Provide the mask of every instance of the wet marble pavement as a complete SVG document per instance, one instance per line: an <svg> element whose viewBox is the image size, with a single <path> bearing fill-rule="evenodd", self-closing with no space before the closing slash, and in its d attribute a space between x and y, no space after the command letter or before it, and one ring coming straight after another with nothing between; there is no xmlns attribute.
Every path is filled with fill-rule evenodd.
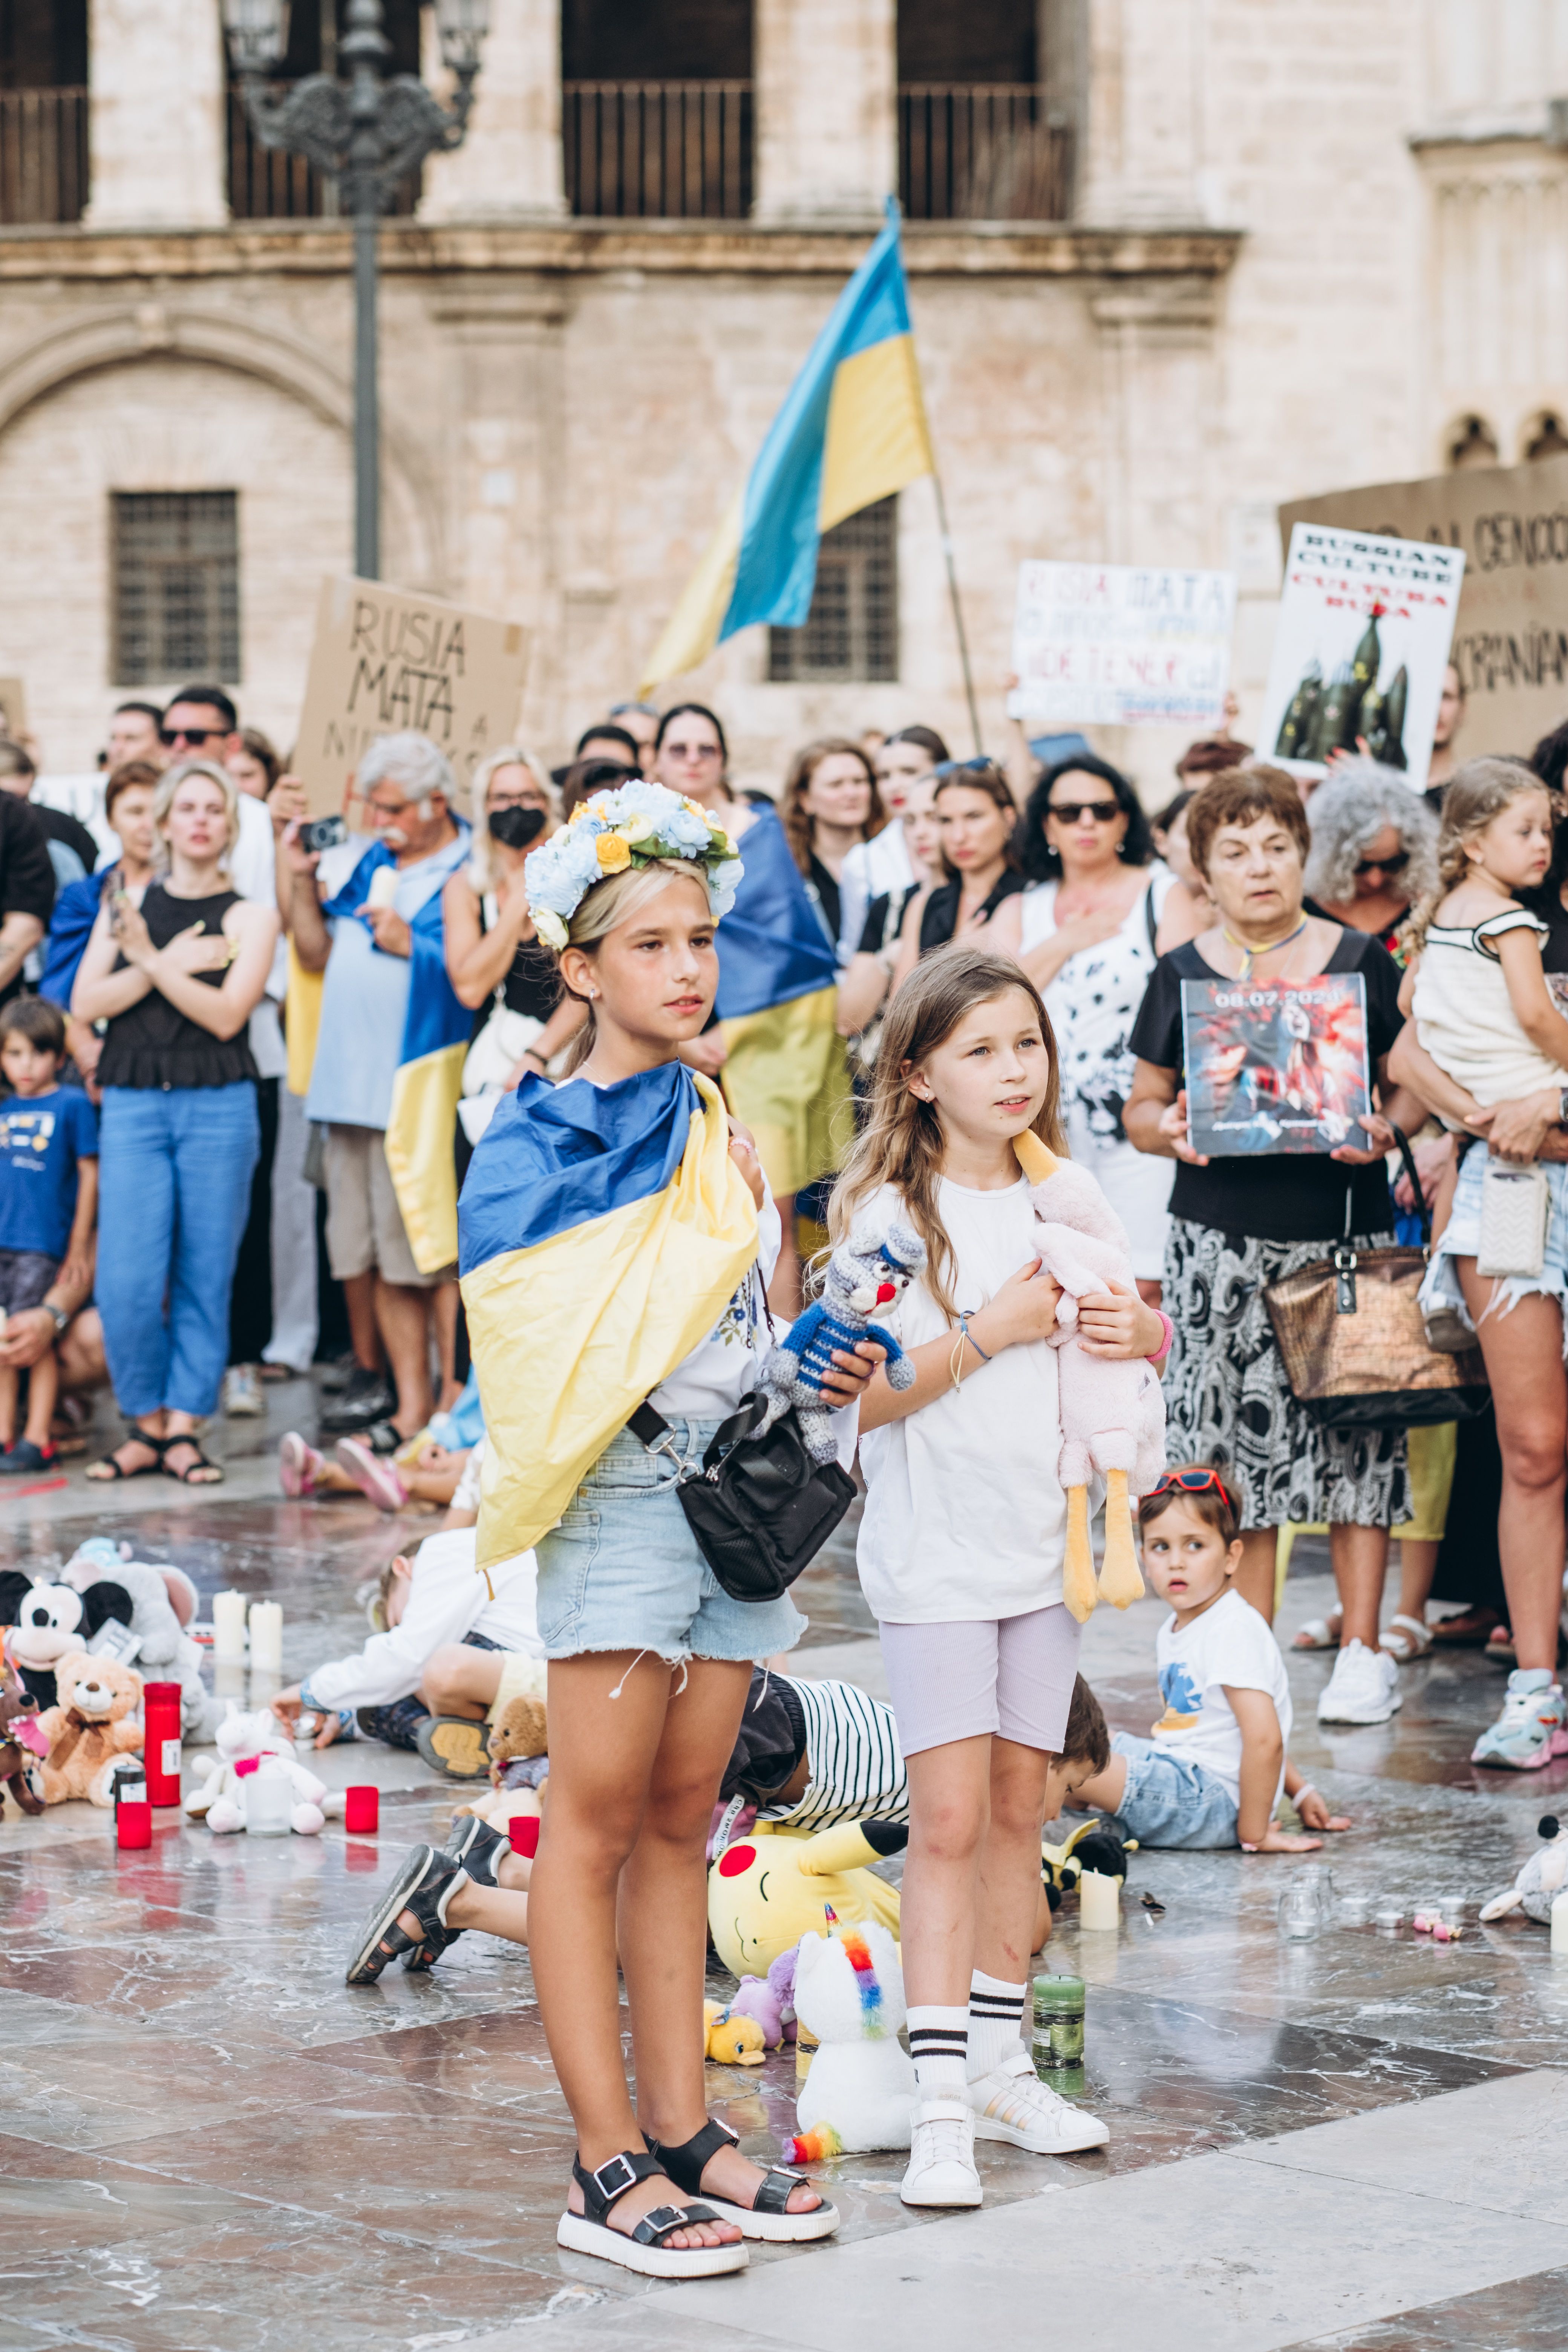
<svg viewBox="0 0 1568 2352"><path fill-rule="evenodd" d="M429 1975L353 1992L341 1982L349 1934L405 1845L444 1826L451 1799L414 1760L367 1746L327 1753L333 1779L377 1778L384 1790L380 1836L246 1843L161 1815L152 1853L117 1856L105 1817L74 1805L0 1831L0 2352L68 2345L131 2352L342 2352L460 2342L573 2345L678 2341L661 2291L557 2251L552 2239L572 2134L543 2043L525 1953L469 1935ZM1536 1815L1568 1796L1568 1763L1522 1780L1482 1779L1463 1759L1500 1693L1500 1672L1463 1651L1405 1670L1402 1715L1377 1731L1320 1734L1312 1712L1329 1659L1293 1655L1298 1760L1355 1821L1324 1858L1138 1854L1117 1935L1083 1935L1066 1913L1052 1956L1089 1980L1088 2097L1113 2126L1105 2152L1053 2161L987 2149L985 2226L1023 2228L1041 2190L1152 2198L1176 2164L1258 2168L1342 2126L1375 2134L1404 2110L1435 2099L1434 2137L1477 2098L1526 2091L1564 2061L1568 1965L1551 1962L1545 1932L1518 1917L1482 1930L1474 1915L1532 1847ZM438 1522L391 1522L360 1502L294 1506L266 1496L264 1463L238 1493L173 1496L154 1480L115 1502L142 1556L179 1559L206 1594L226 1585L282 1601L288 1675L363 1638L358 1592L394 1550ZM1561 2313L1568 2241L1543 2225L1537 2249L1468 2271L1451 2245L1430 2273L1399 2270L1368 2325L1266 2338L1377 2352L1568 2342ZM867 2265L907 2243L920 2264L955 2258L977 2223L909 2213L897 2200L900 2158L845 2158L823 2173L847 2220L835 2247L753 2251L752 2274L828 2285L847 2251ZM1084 1662L1115 1723L1142 1730L1155 1713L1152 1603L1090 1622ZM801 1588L812 1624L800 1664L880 1680L868 1618L841 1542ZM793 2126L793 2061L711 2073L711 2101L760 2155ZM47 1568L103 1521L77 1486L7 1520L5 1555ZM1306 1944L1281 1941L1275 1909L1286 1885L1331 1874L1323 1933ZM1465 1933L1450 1947L1371 1924L1376 1909L1462 1906ZM1280 1630L1321 1612L1329 1593L1321 1551L1300 1546ZM1286 2246L1306 2191L1271 2189L1269 2238ZM1061 2257L1060 2227L1039 2233L1037 2292L1046 2294ZM1453 2235L1448 2206L1414 2200L1408 2227ZM725 2318L726 2341L747 2341L745 2319ZM692 2315L682 2341L719 2339Z"/></svg>

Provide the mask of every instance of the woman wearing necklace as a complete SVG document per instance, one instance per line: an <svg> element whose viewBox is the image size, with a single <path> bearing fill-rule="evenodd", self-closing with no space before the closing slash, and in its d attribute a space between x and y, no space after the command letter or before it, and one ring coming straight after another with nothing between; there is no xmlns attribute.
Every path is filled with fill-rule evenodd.
<svg viewBox="0 0 1568 2352"><path fill-rule="evenodd" d="M1303 909L1303 865L1309 844L1306 816L1293 780L1266 766L1216 777L1198 793L1188 817L1192 854L1219 911L1220 922L1160 959L1130 1042L1138 1062L1124 1125L1139 1150L1176 1160L1163 1298L1176 1332L1163 1383L1174 1458L1225 1468L1242 1496L1243 1560L1235 1580L1247 1601L1272 1618L1277 1528L1285 1523L1327 1522L1342 1617L1342 1649L1326 1720L1384 1721L1397 1704L1395 1663L1378 1650L1378 1622L1390 1525L1408 1516L1405 1439L1399 1430L1340 1433L1317 1426L1292 1395L1263 1301L1266 1286L1318 1258L1348 1230L1361 1248L1392 1242L1384 1160L1394 1124L1413 1133L1426 1108L1385 1082L1383 1064L1400 1030L1397 969L1376 939ZM1365 985L1368 1057L1382 1111L1363 1120L1365 1141L1327 1153L1204 1159L1188 1141L1182 1024L1182 981L1245 978L1273 983L1360 973Z"/></svg>

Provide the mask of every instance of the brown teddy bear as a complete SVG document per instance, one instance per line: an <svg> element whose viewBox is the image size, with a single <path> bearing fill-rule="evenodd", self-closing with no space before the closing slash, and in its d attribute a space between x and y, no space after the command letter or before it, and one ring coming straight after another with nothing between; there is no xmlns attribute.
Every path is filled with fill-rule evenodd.
<svg viewBox="0 0 1568 2352"><path fill-rule="evenodd" d="M36 1815L43 1811L40 1762L47 1744L37 1728L36 1699L23 1693L19 1680L11 1668L0 1657L0 1782L9 1789L13 1802L24 1812ZM0 1796L0 1813L4 1812L4 1799Z"/></svg>
<svg viewBox="0 0 1568 2352"><path fill-rule="evenodd" d="M43 1793L46 1805L83 1798L105 1810L112 1804L110 1779L118 1757L142 1749L143 1729L124 1719L142 1704L142 1677L115 1660L78 1651L63 1654L55 1664L58 1700L38 1718L38 1728L50 1744L43 1769Z"/></svg>
<svg viewBox="0 0 1568 2352"><path fill-rule="evenodd" d="M546 1710L544 1701L536 1696L526 1694L510 1697L489 1728L488 1744L492 1782L500 1786L506 1763L515 1759L528 1759L547 1752Z"/></svg>

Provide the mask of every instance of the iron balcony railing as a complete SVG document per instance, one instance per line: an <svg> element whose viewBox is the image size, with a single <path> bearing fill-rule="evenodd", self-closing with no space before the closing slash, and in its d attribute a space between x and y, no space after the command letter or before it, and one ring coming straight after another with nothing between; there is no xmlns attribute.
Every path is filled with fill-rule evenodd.
<svg viewBox="0 0 1568 2352"><path fill-rule="evenodd" d="M906 84L899 89L900 194L906 215L914 220L1066 220L1070 214L1071 131L1066 117L1047 105L1046 90L1032 85L990 84L952 85Z"/></svg>
<svg viewBox="0 0 1568 2352"><path fill-rule="evenodd" d="M66 87L0 91L0 225L71 224L80 219L87 199L89 184L88 93L84 87Z"/></svg>
<svg viewBox="0 0 1568 2352"><path fill-rule="evenodd" d="M749 215L752 202L753 89L750 82L715 79L700 81L567 81L562 86L564 184L572 213L589 217L742 219Z"/></svg>

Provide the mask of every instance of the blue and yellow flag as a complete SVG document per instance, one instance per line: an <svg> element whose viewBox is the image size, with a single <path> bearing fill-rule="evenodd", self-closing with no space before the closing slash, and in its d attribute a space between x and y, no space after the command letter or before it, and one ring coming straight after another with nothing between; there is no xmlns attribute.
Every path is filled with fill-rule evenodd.
<svg viewBox="0 0 1568 2352"><path fill-rule="evenodd" d="M677 1061L602 1089L583 1083L556 1088L531 1073L500 1107L475 1152L459 1204L461 1286L487 1428L477 1555L481 1570L528 1549L557 1522L584 1475L632 1413L716 1325L757 1254L757 1214L750 1190L729 1155L728 1118L717 1088Z"/></svg>
<svg viewBox="0 0 1568 2352"><path fill-rule="evenodd" d="M889 199L887 225L843 292L768 434L743 489L737 495L694 572L648 667L642 690L697 667L718 644L752 622L799 627L809 615L821 532L935 469L920 386L900 251L898 204Z"/></svg>

